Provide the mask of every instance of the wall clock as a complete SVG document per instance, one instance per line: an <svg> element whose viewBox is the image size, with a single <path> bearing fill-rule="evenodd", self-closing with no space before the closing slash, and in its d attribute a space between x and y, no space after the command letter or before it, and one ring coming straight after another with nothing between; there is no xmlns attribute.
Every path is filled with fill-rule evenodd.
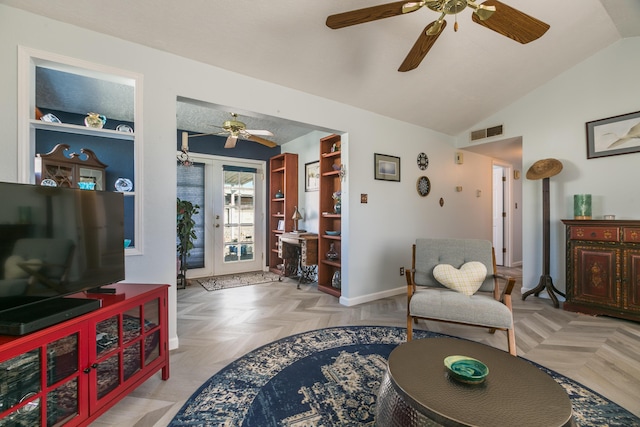
<svg viewBox="0 0 640 427"><path fill-rule="evenodd" d="M417 190L419 195L423 197L427 196L430 192L431 188L431 186L429 178L425 176L421 176L417 181Z"/></svg>
<svg viewBox="0 0 640 427"><path fill-rule="evenodd" d="M417 164L420 170L424 170L428 167L429 161L428 156L424 153L420 153L417 157Z"/></svg>

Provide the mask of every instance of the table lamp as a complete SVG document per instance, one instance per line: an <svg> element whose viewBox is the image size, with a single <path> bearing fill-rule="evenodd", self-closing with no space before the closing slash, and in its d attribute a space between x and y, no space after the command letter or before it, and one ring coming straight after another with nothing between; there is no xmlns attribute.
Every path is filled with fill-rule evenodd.
<svg viewBox="0 0 640 427"><path fill-rule="evenodd" d="M304 219L303 218L296 205L294 208L294 213L292 217L292 218L294 222L294 232L303 232L307 230L299 230L298 227L298 221L302 219Z"/></svg>

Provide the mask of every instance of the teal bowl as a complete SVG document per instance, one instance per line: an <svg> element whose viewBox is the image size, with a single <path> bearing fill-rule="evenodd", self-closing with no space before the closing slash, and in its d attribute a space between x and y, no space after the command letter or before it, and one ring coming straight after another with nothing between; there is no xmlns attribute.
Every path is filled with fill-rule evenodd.
<svg viewBox="0 0 640 427"><path fill-rule="evenodd" d="M478 384L483 382L489 374L489 370L487 366L478 360L466 356L456 355L445 357L444 364L451 377L460 382L468 384Z"/></svg>

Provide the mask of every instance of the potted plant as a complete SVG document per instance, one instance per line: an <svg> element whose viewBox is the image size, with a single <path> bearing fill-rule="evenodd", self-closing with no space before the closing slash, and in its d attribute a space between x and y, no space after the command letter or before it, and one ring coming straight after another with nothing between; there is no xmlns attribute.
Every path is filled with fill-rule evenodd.
<svg viewBox="0 0 640 427"><path fill-rule="evenodd" d="M190 254L190 250L194 247L193 241L197 239L195 231L195 221L192 217L199 213L199 206L188 201L177 198L177 247L179 271L178 278L182 288L186 287L186 272L188 268L187 262L187 258Z"/></svg>

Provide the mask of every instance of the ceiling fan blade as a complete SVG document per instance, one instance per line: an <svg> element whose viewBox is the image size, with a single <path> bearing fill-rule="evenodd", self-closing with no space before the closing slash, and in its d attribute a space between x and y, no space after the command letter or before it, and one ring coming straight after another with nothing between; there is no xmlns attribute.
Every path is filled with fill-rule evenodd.
<svg viewBox="0 0 640 427"><path fill-rule="evenodd" d="M238 137L234 135L229 135L225 143L224 148L234 148L236 145Z"/></svg>
<svg viewBox="0 0 640 427"><path fill-rule="evenodd" d="M443 20L439 32L432 35L426 34L433 25L441 25L436 21L430 23L421 34L397 71L404 72L409 71L418 67L446 26L447 22Z"/></svg>
<svg viewBox="0 0 640 427"><path fill-rule="evenodd" d="M418 9L409 8L406 12L402 10L404 5L412 2L402 1L395 2L371 7L370 7L332 15L327 18L326 23L327 26L333 29L338 29L354 25L399 15L412 12Z"/></svg>
<svg viewBox="0 0 640 427"><path fill-rule="evenodd" d="M243 131L245 132L252 135L269 136L273 136L275 135L271 132L267 130L251 130L247 129Z"/></svg>
<svg viewBox="0 0 640 427"><path fill-rule="evenodd" d="M487 6L495 6L496 10L488 19L482 20L474 12L471 19L478 24L490 29L502 35L512 39L522 44L526 44L539 38L551 27L549 25L535 18L496 0L488 0L481 4Z"/></svg>
<svg viewBox="0 0 640 427"><path fill-rule="evenodd" d="M221 133L211 132L213 133L208 133L192 134L188 134L188 138L198 137L203 136L217 135L221 135ZM183 141L184 139L184 134L187 132L183 132ZM225 132L224 134L226 134Z"/></svg>
<svg viewBox="0 0 640 427"><path fill-rule="evenodd" d="M248 134L246 139L253 141L266 146L270 148L274 148L278 145L274 142L254 135Z"/></svg>

